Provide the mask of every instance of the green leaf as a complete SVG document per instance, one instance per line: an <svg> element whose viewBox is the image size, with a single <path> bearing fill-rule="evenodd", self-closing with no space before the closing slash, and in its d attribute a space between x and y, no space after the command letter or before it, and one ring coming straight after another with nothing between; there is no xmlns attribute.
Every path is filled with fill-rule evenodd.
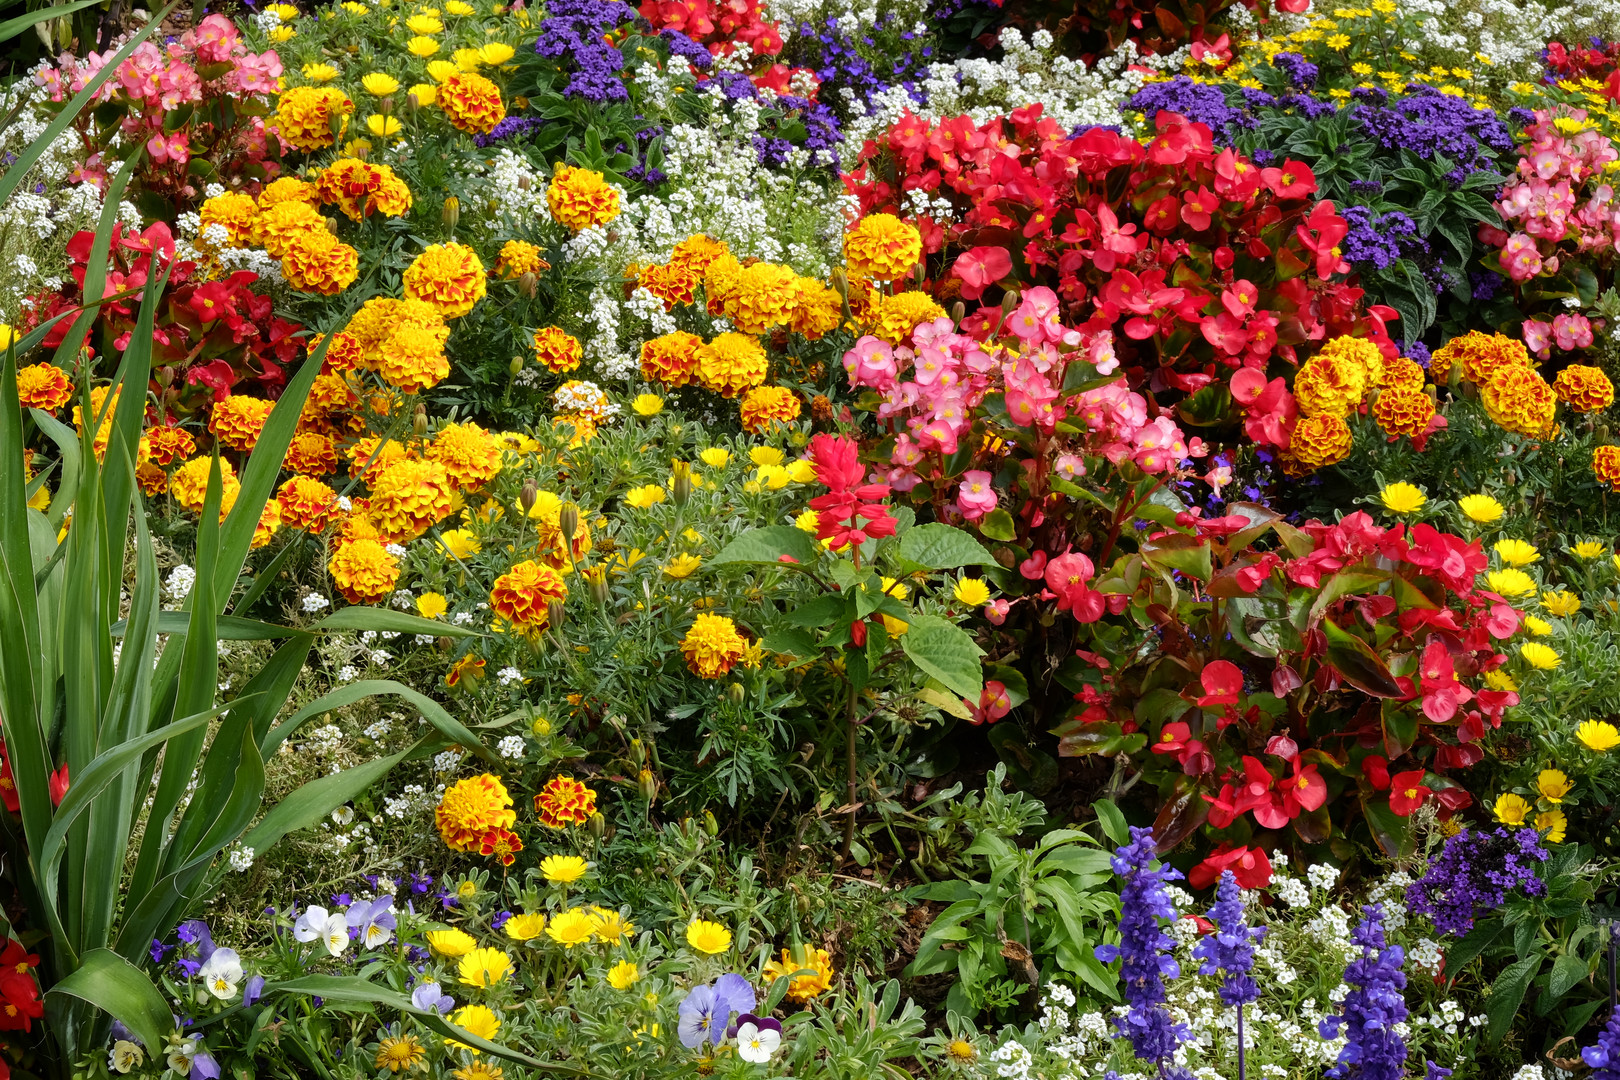
<svg viewBox="0 0 1620 1080"><path fill-rule="evenodd" d="M1499 975L1493 984L1486 1002L1485 1011L1488 1020L1487 1035L1493 1042L1498 1041L1507 1033L1516 1015L1531 981L1542 964L1543 956L1536 955L1512 964Z"/></svg>
<svg viewBox="0 0 1620 1080"><path fill-rule="evenodd" d="M900 538L899 557L930 569L950 569L971 565L994 566L999 565L976 539L961 529L942 523L929 523L909 529Z"/></svg>
<svg viewBox="0 0 1620 1080"><path fill-rule="evenodd" d="M1109 840L1118 845L1126 844L1130 841L1129 826L1123 814L1112 800L1103 797L1092 804L1092 809L1096 812L1100 826L1104 834Z"/></svg>
<svg viewBox="0 0 1620 1080"><path fill-rule="evenodd" d="M415 690L400 683L389 680L362 680L342 687L309 704L271 731L260 748L262 756L268 759L288 736L308 719L349 705L371 696L384 695L400 697L416 707L427 721L453 742L472 750L487 760L494 761L494 756L476 735L455 719L438 703Z"/></svg>
<svg viewBox="0 0 1620 1080"><path fill-rule="evenodd" d="M1005 542L1011 542L1017 537L1016 526L1011 515L1004 509L998 507L983 517L978 524L981 533L989 538Z"/></svg>
<svg viewBox="0 0 1620 1080"><path fill-rule="evenodd" d="M969 634L945 619L929 615L912 615L909 631L899 639L906 654L923 672L937 679L952 691L977 704L982 694L982 669L980 659L984 654Z"/></svg>
<svg viewBox="0 0 1620 1080"><path fill-rule="evenodd" d="M1386 855L1392 859L1401 859L1411 854L1414 848L1410 819L1394 813L1387 801L1365 803L1366 818L1375 838Z"/></svg>
<svg viewBox="0 0 1620 1080"><path fill-rule="evenodd" d="M115 1018L140 1039L154 1057L175 1027L168 1002L145 974L126 959L109 949L96 949L85 954L78 968L59 980L47 991L47 995L61 995L79 999Z"/></svg>
<svg viewBox="0 0 1620 1080"><path fill-rule="evenodd" d="M1553 998L1561 998L1586 978L1589 972L1587 963L1574 953L1566 952L1557 958L1550 973L1547 991Z"/></svg>
<svg viewBox="0 0 1620 1080"><path fill-rule="evenodd" d="M1162 571L1175 570L1201 581L1208 581L1212 575L1212 556L1210 544L1194 536L1182 534L1173 534L1144 544L1141 549L1142 556L1149 564Z"/></svg>
<svg viewBox="0 0 1620 1080"><path fill-rule="evenodd" d="M1343 679L1352 686L1374 697L1389 698L1401 696L1401 689L1380 657L1361 639L1341 629L1330 619L1323 618L1321 625L1328 642L1326 657L1328 661Z"/></svg>
<svg viewBox="0 0 1620 1080"><path fill-rule="evenodd" d="M383 778L394 767L424 745L426 740L420 740L404 751L307 782L270 809L242 838L242 845L261 855L288 833L316 825L338 806L351 801Z"/></svg>
<svg viewBox="0 0 1620 1080"><path fill-rule="evenodd" d="M356 606L342 609L314 623L310 628L316 630L347 630L418 634L460 638L485 636L479 631L452 623L429 619L406 612L377 607Z"/></svg>
<svg viewBox="0 0 1620 1080"><path fill-rule="evenodd" d="M797 628L789 628L766 634L761 640L761 647L766 651L774 654L807 659L818 656L820 651L809 634Z"/></svg>
<svg viewBox="0 0 1620 1080"><path fill-rule="evenodd" d="M289 638L297 635L298 630L235 616L220 616L215 627L215 636L218 640L253 641ZM190 631L190 614L185 611L163 611L158 613L156 633L182 637ZM108 628L113 637L122 637L126 632L126 620L120 620Z"/></svg>
<svg viewBox="0 0 1620 1080"><path fill-rule="evenodd" d="M813 535L793 526L780 525L752 529L735 538L716 556L710 561L710 565L739 564L780 564L784 555L789 556L799 564L808 566L818 561L822 549Z"/></svg>
<svg viewBox="0 0 1620 1080"><path fill-rule="evenodd" d="M787 612L786 621L794 626L812 629L823 629L840 622L847 623L850 618L848 614L849 602L842 594L827 594L811 600Z"/></svg>

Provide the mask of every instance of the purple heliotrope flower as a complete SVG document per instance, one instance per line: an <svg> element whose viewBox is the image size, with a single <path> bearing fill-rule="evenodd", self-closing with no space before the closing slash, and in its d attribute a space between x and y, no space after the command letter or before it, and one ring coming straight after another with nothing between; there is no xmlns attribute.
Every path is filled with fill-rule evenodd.
<svg viewBox="0 0 1620 1080"><path fill-rule="evenodd" d="M1246 925L1240 889L1231 870L1222 871L1217 889L1216 901L1206 916L1217 928L1194 946L1193 955L1202 962L1198 973L1205 975L1221 974L1225 977L1218 996L1230 1008L1254 1001L1259 997L1258 985L1250 974L1254 964L1254 943L1265 935L1265 927L1250 928Z"/></svg>
<svg viewBox="0 0 1620 1080"><path fill-rule="evenodd" d="M1346 1041L1334 1067L1324 1075L1334 1080L1353 1077L1357 1080L1401 1080L1405 1076L1406 1044L1396 1029L1409 1015L1402 992L1407 982L1403 969L1404 949L1385 944L1382 905L1373 904L1363 907L1363 918L1352 931L1352 942L1362 948L1362 954L1348 965L1343 979L1352 987L1342 1006L1342 1014L1328 1017L1319 1024L1319 1033L1323 1039L1335 1039L1343 1031Z"/></svg>
<svg viewBox="0 0 1620 1080"><path fill-rule="evenodd" d="M1475 919L1502 906L1510 892L1517 890L1533 897L1545 894L1545 884L1537 875L1537 867L1549 857L1534 829L1499 828L1492 832L1468 828L1447 839L1441 854L1432 860L1423 878L1408 887L1405 899L1412 912L1428 915L1441 933L1460 937L1473 928Z"/></svg>
<svg viewBox="0 0 1620 1080"><path fill-rule="evenodd" d="M1129 1040L1138 1058L1163 1065L1170 1060L1177 1045L1189 1034L1185 1025L1176 1024L1163 1004L1167 997L1164 980L1180 976L1179 964L1170 956L1176 941L1164 930L1160 920L1177 918L1164 885L1183 876L1180 872L1164 864L1154 868L1157 858L1152 829L1131 827L1131 843L1118 848L1112 860L1113 871L1124 880L1121 892L1120 945L1098 946L1094 954L1103 964L1122 959L1120 974L1129 1011L1114 1020L1119 1036Z"/></svg>
<svg viewBox="0 0 1620 1080"><path fill-rule="evenodd" d="M677 1035L684 1046L695 1049L707 1041L717 1045L722 1041L732 1013L746 1013L756 1007L757 999L753 987L740 975L728 973L723 975L711 986L705 984L693 987L678 1007Z"/></svg>

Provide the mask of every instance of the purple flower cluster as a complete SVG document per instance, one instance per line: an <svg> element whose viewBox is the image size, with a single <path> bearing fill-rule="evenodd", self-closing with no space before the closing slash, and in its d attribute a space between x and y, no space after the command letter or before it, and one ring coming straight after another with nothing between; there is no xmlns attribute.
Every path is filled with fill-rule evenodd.
<svg viewBox="0 0 1620 1080"><path fill-rule="evenodd" d="M558 60L571 67L570 77L562 92L565 97L576 97L598 103L629 100L628 91L619 75L623 68L623 55L604 40L605 33L636 18L635 10L621 0L555 0L547 6L547 17L541 21L534 51L541 57Z"/></svg>
<svg viewBox="0 0 1620 1080"><path fill-rule="evenodd" d="M1208 126L1218 142L1231 143L1239 129L1257 127L1257 121L1242 110L1228 104L1225 93L1215 85L1199 83L1184 75L1179 75L1170 80L1146 85L1129 99L1122 107L1141 112L1151 122L1160 111L1167 111ZM1259 93L1269 101L1274 100L1260 91L1252 91L1245 88L1244 94Z"/></svg>
<svg viewBox="0 0 1620 1080"><path fill-rule="evenodd" d="M1405 1075L1407 1046L1395 1028L1406 1020L1408 1012L1403 995L1407 980L1403 971L1404 951L1400 946L1387 946L1383 932L1381 904L1363 907L1364 919L1352 930L1352 942L1362 948L1362 954L1348 965L1343 978L1353 987L1342 1005L1342 1014L1325 1018L1318 1027L1323 1039L1335 1039L1343 1031L1347 1041L1335 1064L1325 1075L1333 1079L1353 1077L1357 1080L1401 1080Z"/></svg>
<svg viewBox="0 0 1620 1080"><path fill-rule="evenodd" d="M1351 227L1342 244L1343 256L1353 263L1371 263L1377 270L1386 270L1402 257L1429 251L1429 245L1418 234L1416 223L1404 212L1392 211L1376 216L1369 207L1356 205L1341 207L1341 214Z"/></svg>
<svg viewBox="0 0 1620 1080"><path fill-rule="evenodd" d="M1120 974L1129 1011L1114 1021L1120 1037L1129 1039L1137 1058L1161 1064L1170 1060L1178 1043L1188 1036L1187 1026L1176 1024L1163 1004L1167 997L1164 980L1180 976L1179 965L1170 954L1176 942L1163 928L1160 920L1177 918L1164 885L1183 876L1167 864L1152 868L1157 858L1152 829L1131 827L1131 843L1117 849L1111 864L1115 873L1124 880L1121 891L1120 945L1097 946L1094 956L1104 964L1122 959Z"/></svg>
<svg viewBox="0 0 1620 1080"><path fill-rule="evenodd" d="M1530 897L1544 895L1545 885L1537 875L1537 865L1549 858L1535 830L1498 828L1493 832L1464 829L1448 839L1440 855L1431 862L1423 878L1409 886L1405 898L1412 912L1429 916L1441 933L1457 936L1466 934L1479 916L1500 907L1515 889Z"/></svg>
<svg viewBox="0 0 1620 1080"><path fill-rule="evenodd" d="M1300 90L1309 90L1314 86L1319 76L1319 68L1299 54L1288 52L1279 52L1272 58L1271 63L1273 67L1283 72L1292 84Z"/></svg>
<svg viewBox="0 0 1620 1080"><path fill-rule="evenodd" d="M1596 1044L1582 1049L1581 1054L1583 1061L1594 1070L1588 1080L1620 1080L1620 1008L1612 1012L1605 1028L1599 1035Z"/></svg>
<svg viewBox="0 0 1620 1080"><path fill-rule="evenodd" d="M481 148L536 130L544 124L544 120L536 117L509 117L500 121L489 133L474 136L474 143Z"/></svg>
<svg viewBox="0 0 1620 1080"><path fill-rule="evenodd" d="M1440 154L1457 166L1452 176L1458 184L1472 171L1494 169L1496 157L1509 155L1515 150L1512 135L1493 110L1476 110L1467 99L1443 94L1434 88L1411 83L1406 94L1389 105L1361 104L1355 106L1355 120L1363 132L1391 151L1410 150L1426 161Z"/></svg>
<svg viewBox="0 0 1620 1080"><path fill-rule="evenodd" d="M1254 964L1254 944L1265 935L1265 927L1250 928L1246 925L1240 890L1231 870L1222 873L1217 889L1216 899L1207 916L1217 929L1195 945L1193 955L1202 962L1198 973L1205 975L1224 974L1219 996L1225 1006L1232 1007L1258 1000L1259 987L1250 973Z"/></svg>
<svg viewBox="0 0 1620 1080"><path fill-rule="evenodd" d="M840 27L838 17L828 17L819 31L809 23L801 23L799 30L799 40L806 43L814 42L806 63L815 73L826 94L840 94L848 89L863 107L869 107L874 96L896 85L901 85L918 104L924 103L926 97L916 83L915 76L933 57L933 47L925 46L905 53L893 61L888 72L880 73L860 51L861 43L871 47L875 41L868 33L859 43ZM878 20L873 29L885 29L896 17L894 12L886 12ZM903 40L911 40L914 36L909 30L900 35Z"/></svg>
<svg viewBox="0 0 1620 1080"><path fill-rule="evenodd" d="M665 41L671 55L686 60L694 67L705 72L713 65L713 58L708 49L680 31L667 28L660 31L659 37Z"/></svg>

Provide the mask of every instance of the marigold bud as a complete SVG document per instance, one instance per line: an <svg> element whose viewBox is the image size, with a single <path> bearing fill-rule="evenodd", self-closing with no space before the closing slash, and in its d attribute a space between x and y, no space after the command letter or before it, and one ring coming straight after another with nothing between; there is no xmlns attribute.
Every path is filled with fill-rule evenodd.
<svg viewBox="0 0 1620 1080"><path fill-rule="evenodd" d="M638 785L641 796L649 801L653 800L657 794L658 784L654 774L646 768L642 768L638 775Z"/></svg>
<svg viewBox="0 0 1620 1080"><path fill-rule="evenodd" d="M689 499L692 491L692 479L690 465L683 461L677 461L673 463L671 489L674 502L678 506L684 506Z"/></svg>
<svg viewBox="0 0 1620 1080"><path fill-rule="evenodd" d="M599 811L591 814L586 826L593 837L598 840L602 839L606 831L606 819Z"/></svg>
<svg viewBox="0 0 1620 1080"><path fill-rule="evenodd" d="M741 705L745 698L745 690L741 683L732 683L727 688L727 695L733 704Z"/></svg>
<svg viewBox="0 0 1620 1080"><path fill-rule="evenodd" d="M598 606L606 606L610 599L610 592L605 571L600 567L593 567L584 573L591 598Z"/></svg>
<svg viewBox="0 0 1620 1080"><path fill-rule="evenodd" d="M632 759L636 765L641 766L645 764L646 758L646 750L645 746L639 738L631 740L629 746L630 754Z"/></svg>
<svg viewBox="0 0 1620 1080"><path fill-rule="evenodd" d="M509 371L512 377L515 377L522 372L524 365L523 357L514 356L510 362L509 367Z"/></svg>
<svg viewBox="0 0 1620 1080"><path fill-rule="evenodd" d="M966 310L965 303L958 299L951 307L950 314L953 322L959 326L966 314Z"/></svg>
<svg viewBox="0 0 1620 1080"><path fill-rule="evenodd" d="M523 296L532 299L537 296L538 286L538 277L534 272L528 271L519 276L518 283L518 289Z"/></svg>
<svg viewBox="0 0 1620 1080"><path fill-rule="evenodd" d="M425 411L417 411L413 417L413 431L417 438L425 438L428 432L429 422Z"/></svg>
<svg viewBox="0 0 1620 1080"><path fill-rule="evenodd" d="M579 508L574 503L564 503L559 512L558 525L565 544L571 544L578 532L579 526Z"/></svg>
<svg viewBox="0 0 1620 1080"><path fill-rule="evenodd" d="M538 493L538 488L533 478L524 482L520 490L519 501L525 514L529 513L537 501Z"/></svg>
<svg viewBox="0 0 1620 1080"><path fill-rule="evenodd" d="M339 223L335 217L327 217L325 220L325 227L334 236L338 235Z"/></svg>
<svg viewBox="0 0 1620 1080"><path fill-rule="evenodd" d="M552 599L547 602L548 625L553 632L560 634L563 628L565 608L563 601L556 599Z"/></svg>
<svg viewBox="0 0 1620 1080"><path fill-rule="evenodd" d="M444 201L442 213L443 224L453 233L459 221L460 209L459 200L454 196L449 196Z"/></svg>

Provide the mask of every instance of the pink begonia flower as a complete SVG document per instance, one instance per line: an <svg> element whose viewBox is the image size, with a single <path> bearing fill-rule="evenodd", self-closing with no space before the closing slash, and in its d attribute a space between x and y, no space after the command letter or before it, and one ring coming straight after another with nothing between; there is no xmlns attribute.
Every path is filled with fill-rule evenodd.
<svg viewBox="0 0 1620 1080"><path fill-rule="evenodd" d="M1560 349L1568 351L1578 348L1589 348L1594 341L1590 321L1581 313L1561 313L1553 319L1552 328L1555 341Z"/></svg>
<svg viewBox="0 0 1620 1080"><path fill-rule="evenodd" d="M895 386L898 372L893 349L888 343L870 335L860 338L855 346L844 355L843 361L853 386L868 386L881 391L887 391Z"/></svg>
<svg viewBox="0 0 1620 1080"><path fill-rule="evenodd" d="M1010 606L1010 602L1002 597L987 603L982 610L986 619L994 625L1000 626L1005 622Z"/></svg>
<svg viewBox="0 0 1620 1080"><path fill-rule="evenodd" d="M998 497L992 485L992 476L988 471L970 470L965 473L957 495L957 505L964 518L970 521L975 521L997 508Z"/></svg>
<svg viewBox="0 0 1620 1080"><path fill-rule="evenodd" d="M985 290L1012 272L1012 259L1004 247L979 246L971 249L959 255L951 270L963 283L961 294L964 299L971 301L980 299Z"/></svg>
<svg viewBox="0 0 1620 1080"><path fill-rule="evenodd" d="M1086 469L1082 456L1071 453L1066 453L1059 456L1054 463L1053 469L1056 475L1071 482L1085 475Z"/></svg>
<svg viewBox="0 0 1620 1080"><path fill-rule="evenodd" d="M154 162L161 163L172 161L182 165L189 161L189 148L186 136L182 133L176 132L166 137L160 134L152 136L147 143L147 149Z"/></svg>
<svg viewBox="0 0 1620 1080"><path fill-rule="evenodd" d="M262 54L246 54L238 60L235 75L236 89L245 94L275 94L278 89L278 80L284 70L281 61L275 50L268 50Z"/></svg>
<svg viewBox="0 0 1620 1080"><path fill-rule="evenodd" d="M220 14L213 14L205 18L188 36L199 62L206 65L226 62L231 60L234 49L241 44L240 34L230 19Z"/></svg>

